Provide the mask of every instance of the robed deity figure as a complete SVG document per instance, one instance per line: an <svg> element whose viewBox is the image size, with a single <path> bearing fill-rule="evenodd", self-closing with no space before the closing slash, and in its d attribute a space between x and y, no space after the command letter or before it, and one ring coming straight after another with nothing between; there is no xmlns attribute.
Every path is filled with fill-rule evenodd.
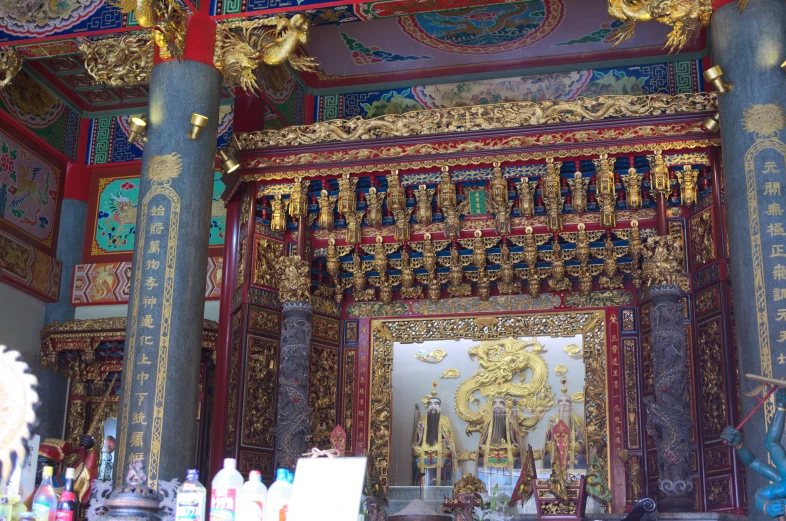
<svg viewBox="0 0 786 521"><path fill-rule="evenodd" d="M565 387L567 381L564 377L561 381L563 386L557 400L557 413L550 417L545 437L544 447L542 453L543 470L551 469L558 454L561 461L562 468L569 472L586 469L586 434L583 420L580 415L574 413L572 409L572 400Z"/></svg>
<svg viewBox="0 0 786 521"><path fill-rule="evenodd" d="M425 485L440 486L448 486L453 484L455 448L455 440L452 427L449 418L441 414L441 400L437 395L437 382L433 382L431 395L428 399L426 405L427 412L425 418L419 418L416 425L413 442L413 485L419 485L419 476L423 476Z"/></svg>
<svg viewBox="0 0 786 521"><path fill-rule="evenodd" d="M505 397L497 396L492 399L491 406L491 412L486 414L481 432L478 450L477 469L478 477L490 487L494 484L505 485L512 485L515 478L514 469L521 469L520 455L523 436L517 421L516 405L508 412Z"/></svg>

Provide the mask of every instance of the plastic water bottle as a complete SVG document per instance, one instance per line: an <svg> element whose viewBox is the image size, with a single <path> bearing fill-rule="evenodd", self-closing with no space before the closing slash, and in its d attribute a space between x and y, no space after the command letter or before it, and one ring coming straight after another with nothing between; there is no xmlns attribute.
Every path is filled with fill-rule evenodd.
<svg viewBox="0 0 786 521"><path fill-rule="evenodd" d="M237 500L239 491L243 485L243 477L236 469L236 460L232 458L226 458L224 461L224 468L216 474L212 482L211 499L210 521L234 521L237 507Z"/></svg>
<svg viewBox="0 0 786 521"><path fill-rule="evenodd" d="M289 481L289 471L283 468L279 468L276 474L276 480L271 486L267 494L266 521L286 521L286 519L292 486Z"/></svg>
<svg viewBox="0 0 786 521"><path fill-rule="evenodd" d="M251 471L249 475L249 479L242 487L238 501L239 504L237 521L264 521L265 515L265 509L267 501L267 489L261 480L261 473L258 471Z"/></svg>
<svg viewBox="0 0 786 521"><path fill-rule="evenodd" d="M36 516L37 521L55 521L57 505L57 500L52 483L53 467L49 466L44 466L42 473L42 481L33 498L32 509Z"/></svg>
<svg viewBox="0 0 786 521"><path fill-rule="evenodd" d="M181 484L177 491L176 500L176 511L175 513L176 521L205 521L206 497L206 489L198 480L199 474L197 469L188 469L186 475L186 481Z"/></svg>

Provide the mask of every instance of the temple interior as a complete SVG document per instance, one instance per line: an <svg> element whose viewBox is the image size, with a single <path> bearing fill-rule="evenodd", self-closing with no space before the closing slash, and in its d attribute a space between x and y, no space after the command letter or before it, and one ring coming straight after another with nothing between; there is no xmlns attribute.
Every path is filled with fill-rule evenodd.
<svg viewBox="0 0 786 521"><path fill-rule="evenodd" d="M781 446L786 410L786 292L786 232L781 187L786 179L786 4L781 0L338 0L59 0L51 3L4 0L0 2L0 345L0 412L0 448L0 482L23 465L21 499L29 501L48 464L58 493L68 467L76 469L77 519L118 519L122 487L142 484L170 498L192 468L207 489L211 521L223 521L212 481L230 457L243 478L258 476L271 489L279 468L294 471L304 457L366 458L356 516L370 520L622 519L656 511L691 520L785 519L786 453ZM327 506L321 519L344 520ZM155 516L174 521L172 505Z"/></svg>

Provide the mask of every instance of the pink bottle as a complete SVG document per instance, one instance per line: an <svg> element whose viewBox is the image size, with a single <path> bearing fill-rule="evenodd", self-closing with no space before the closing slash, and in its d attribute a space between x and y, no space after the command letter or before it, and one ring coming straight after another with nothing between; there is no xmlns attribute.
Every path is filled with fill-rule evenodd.
<svg viewBox="0 0 786 521"><path fill-rule="evenodd" d="M56 517L57 503L57 498L52 483L53 467L49 466L44 466L42 473L42 480L33 498L32 509L36 516L36 521L55 521Z"/></svg>

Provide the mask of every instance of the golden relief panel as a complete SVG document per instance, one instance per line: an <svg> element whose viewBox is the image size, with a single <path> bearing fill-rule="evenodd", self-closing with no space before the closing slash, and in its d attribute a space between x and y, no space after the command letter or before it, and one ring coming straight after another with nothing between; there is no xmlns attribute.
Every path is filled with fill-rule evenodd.
<svg viewBox="0 0 786 521"><path fill-rule="evenodd" d="M730 468L730 447L727 445L720 445L720 446L704 449L704 465L707 470L717 470Z"/></svg>
<svg viewBox="0 0 786 521"><path fill-rule="evenodd" d="M727 425L725 386L723 375L723 360L720 319L719 317L711 321L698 326L698 349L699 365L701 372L699 389L701 394L702 412L701 422L705 436L713 437L720 434Z"/></svg>
<svg viewBox="0 0 786 521"><path fill-rule="evenodd" d="M239 471L242 473L247 473L253 470L259 470L264 477L274 477L274 459L273 454L267 453L263 453L240 450L240 466Z"/></svg>
<svg viewBox="0 0 786 521"><path fill-rule="evenodd" d="M70 400L68 411L68 417L66 433L66 440L74 444L78 444L80 435L86 432L86 402L82 399ZM75 393L72 387L72 393Z"/></svg>
<svg viewBox="0 0 786 521"><path fill-rule="evenodd" d="M627 419L627 447L631 449L636 449L640 447L639 432L639 418L640 416L638 403L637 374L636 345L636 341L632 339L623 339L624 361L625 385L626 417Z"/></svg>
<svg viewBox="0 0 786 521"><path fill-rule="evenodd" d="M311 444L322 449L327 449L331 447L330 434L337 424L336 409L338 388L339 360L338 349L312 345L311 350L309 384L309 404L312 409L310 424L312 435Z"/></svg>
<svg viewBox="0 0 786 521"><path fill-rule="evenodd" d="M480 320L470 317L434 319L384 320L375 321L372 328L370 400L369 453L373 467L371 473L381 489L387 491L391 441L393 343L416 344L429 340L465 339L475 341L500 340L509 337L569 337L580 336L583 340L585 379L585 419L588 450L597 452L608 480L608 449L605 441L608 437L606 390L606 343L605 314L601 311L589 312L557 312L535 315L484 316ZM471 354L484 347L482 342Z"/></svg>
<svg viewBox="0 0 786 521"><path fill-rule="evenodd" d="M254 284L274 288L278 288L278 281L277 272L280 261L283 254L283 243L264 237L256 237L255 244Z"/></svg>
<svg viewBox="0 0 786 521"><path fill-rule="evenodd" d="M707 484L707 498L708 508L713 509L721 507L729 507L732 505L731 488L731 476L709 480Z"/></svg>
<svg viewBox="0 0 786 521"><path fill-rule="evenodd" d="M632 309L622 309L622 330L627 332L630 331L635 331L635 311Z"/></svg>
<svg viewBox="0 0 786 521"><path fill-rule="evenodd" d="M257 331L278 334L280 331L279 327L280 317L279 312L255 307L249 307L249 328Z"/></svg>
<svg viewBox="0 0 786 521"><path fill-rule="evenodd" d="M694 269L701 268L716 259L716 251L714 239L713 214L712 208L690 218L691 239L694 259Z"/></svg>
<svg viewBox="0 0 786 521"><path fill-rule="evenodd" d="M232 315L232 332L237 331L241 327L243 315L242 311L238 311Z"/></svg>
<svg viewBox="0 0 786 521"><path fill-rule="evenodd" d="M289 127L279 130L268 130L237 134L238 146L242 150L281 146L311 145L336 141L350 141L398 137L403 137L509 128L527 126L586 121L597 121L612 117L655 115L666 113L692 113L717 110L717 94L713 92L670 95L661 94L642 96L601 96L593 98L580 98L570 101L524 101L417 111L400 114L391 114L372 119L330 120L307 125Z"/></svg>
<svg viewBox="0 0 786 521"><path fill-rule="evenodd" d="M354 408L356 360L357 350L344 350L343 387L343 425L346 435L346 451L351 453L354 449L353 444Z"/></svg>
<svg viewBox="0 0 786 521"><path fill-rule="evenodd" d="M249 335L248 340L246 381L244 395L243 422L243 445L251 446L259 448L273 448L274 442L272 430L276 421L276 397L278 369L279 341Z"/></svg>
<svg viewBox="0 0 786 521"><path fill-rule="evenodd" d="M229 456L234 456L234 448L236 441L236 422L238 382L239 360L241 345L241 337L235 336L232 341L230 357L230 362L227 403L226 430L226 454Z"/></svg>
<svg viewBox="0 0 786 521"><path fill-rule="evenodd" d="M324 317L315 314L312 317L312 338L325 340L334 343L338 344L339 340L339 333L340 329L338 320Z"/></svg>
<svg viewBox="0 0 786 521"><path fill-rule="evenodd" d="M719 309L720 303L719 286L716 285L697 294L695 298L696 300L696 312L699 317L706 315L715 310Z"/></svg>

